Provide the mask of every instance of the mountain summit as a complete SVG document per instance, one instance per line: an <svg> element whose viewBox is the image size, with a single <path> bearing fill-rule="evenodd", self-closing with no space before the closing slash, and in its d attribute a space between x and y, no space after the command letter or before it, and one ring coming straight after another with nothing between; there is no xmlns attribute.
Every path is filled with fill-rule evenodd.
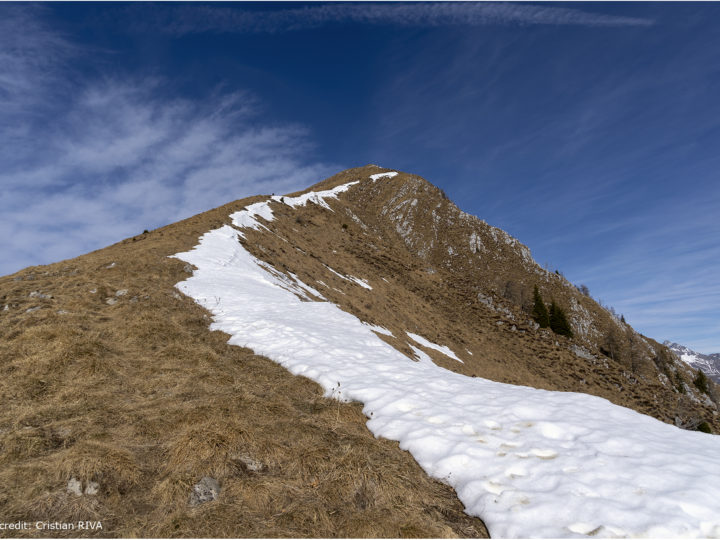
<svg viewBox="0 0 720 540"><path fill-rule="evenodd" d="M719 432L717 386L694 384L698 373L653 339L640 335L561 276L538 266L526 245L460 209L439 189L418 176L370 165L342 172L303 191L282 196L259 196L235 202L78 258L0 278L1 389L9 405L0 417L1 481L8 487L0 506L8 520L105 520L102 533L72 530L72 535L157 536L483 536L572 536L720 534L717 515L719 438L687 429Z"/></svg>
<svg viewBox="0 0 720 540"><path fill-rule="evenodd" d="M695 369L702 371L716 383L720 383L720 353L708 354L699 353L685 346L669 341L664 341L663 344L679 357L683 361Z"/></svg>
<svg viewBox="0 0 720 540"><path fill-rule="evenodd" d="M251 222L241 218L235 225L252 225L240 241L253 256L287 275L318 288L324 298L367 323L379 325L400 336L403 331L415 331L440 343L454 343L464 362L449 362L441 356L433 358L447 368L462 374L552 390L569 390L597 395L668 422L700 404L695 413L711 422L716 408L710 397L692 387L693 373L664 346L640 334L566 280L560 273L547 271L534 261L528 248L510 235L459 209L441 190L418 176L370 166L342 172L302 192L258 204ZM540 328L533 318L534 288L548 307L554 305L565 314L572 331L572 338L555 333L549 328ZM409 355L408 342L394 341L395 346ZM348 187L326 199L322 196L341 186ZM263 221L271 214L272 223Z"/></svg>

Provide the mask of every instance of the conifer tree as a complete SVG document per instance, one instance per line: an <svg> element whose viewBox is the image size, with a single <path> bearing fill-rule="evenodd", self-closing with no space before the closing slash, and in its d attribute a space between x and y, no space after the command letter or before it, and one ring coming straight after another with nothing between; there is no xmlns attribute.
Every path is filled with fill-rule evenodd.
<svg viewBox="0 0 720 540"><path fill-rule="evenodd" d="M555 333L569 337L573 336L571 328L563 309L552 300L549 315L549 322L551 330Z"/></svg>
<svg viewBox="0 0 720 540"><path fill-rule="evenodd" d="M540 328L546 328L550 326L550 320L547 308L544 303L540 295L537 285L534 288L534 305L532 313L533 319L539 324Z"/></svg>
<svg viewBox="0 0 720 540"><path fill-rule="evenodd" d="M693 382L696 387L702 392L706 394L708 393L708 384L706 375L702 371L698 370L698 373L696 377Z"/></svg>

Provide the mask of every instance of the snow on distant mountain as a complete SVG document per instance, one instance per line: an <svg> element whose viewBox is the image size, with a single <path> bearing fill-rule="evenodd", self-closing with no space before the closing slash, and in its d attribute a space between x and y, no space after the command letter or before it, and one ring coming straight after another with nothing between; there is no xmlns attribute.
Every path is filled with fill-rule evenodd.
<svg viewBox="0 0 720 540"><path fill-rule="evenodd" d="M720 384L720 353L716 353L708 355L699 353L677 343L666 341L663 343L683 361L695 369L699 369L716 382Z"/></svg>

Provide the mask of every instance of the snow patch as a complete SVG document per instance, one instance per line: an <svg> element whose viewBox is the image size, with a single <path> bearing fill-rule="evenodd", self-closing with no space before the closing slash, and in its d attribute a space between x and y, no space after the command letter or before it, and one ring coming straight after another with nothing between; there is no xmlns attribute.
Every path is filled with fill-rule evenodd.
<svg viewBox="0 0 720 540"><path fill-rule="evenodd" d="M327 301L327 299L315 289L308 285L304 284L294 273L290 272L289 274L295 281L297 285L306 292L324 301Z"/></svg>
<svg viewBox="0 0 720 540"><path fill-rule="evenodd" d="M372 288L366 280L350 275L348 276L349 280L350 280L354 282L358 285L366 289L371 290L372 290Z"/></svg>
<svg viewBox="0 0 720 540"><path fill-rule="evenodd" d="M369 428L375 435L399 441L401 448L408 450L427 473L452 485L469 514L482 517L493 537L569 537L581 534L601 536L720 536L720 436L685 431L594 396L567 392L552 392L464 376L436 366L423 351L413 347L420 361L414 362L380 339L370 326L328 302L306 302L288 289L282 275L261 264L238 242L241 233L228 225L202 235L198 247L174 256L197 267L191 277L175 286L214 314L211 329L224 331L231 335L229 343L247 347L322 385L327 396L363 402ZM339 384L343 389L343 396L333 393Z"/></svg>
<svg viewBox="0 0 720 540"><path fill-rule="evenodd" d="M268 229L256 219L261 216L265 221L272 221L274 217L273 213L267 201L263 201L249 205L243 210L232 215L233 224L239 227L246 228L259 229L261 228Z"/></svg>
<svg viewBox="0 0 720 540"><path fill-rule="evenodd" d="M381 178L391 178L397 176L398 173L393 171L393 172L380 173L372 175L370 175L370 180L371 178L374 182L375 181Z"/></svg>
<svg viewBox="0 0 720 540"><path fill-rule="evenodd" d="M459 359L451 349L446 346L442 346L429 341L421 336L408 332L406 332L409 337L417 343L423 346L437 351L446 356L459 362L464 363L461 359Z"/></svg>
<svg viewBox="0 0 720 540"><path fill-rule="evenodd" d="M336 198L338 194L348 190L352 186L360 182L356 181L341 185L329 190L314 192L309 192L295 197L281 196L272 196L269 200L263 201L249 205L244 209L234 213L230 216L234 225L241 228L249 228L256 229L263 228L268 229L256 219L260 217L269 222L274 219L274 215L269 203L273 201L288 205L293 208L306 205L309 201L332 211L330 207L325 201L326 198Z"/></svg>
<svg viewBox="0 0 720 540"><path fill-rule="evenodd" d="M383 327L364 322L363 324L368 327L375 332L391 337L394 337L392 333L390 331Z"/></svg>
<svg viewBox="0 0 720 540"><path fill-rule="evenodd" d="M336 271L327 265L323 265L334 274L344 280L355 283L360 286L369 290L372 290L372 288L367 281L350 275L346 276Z"/></svg>

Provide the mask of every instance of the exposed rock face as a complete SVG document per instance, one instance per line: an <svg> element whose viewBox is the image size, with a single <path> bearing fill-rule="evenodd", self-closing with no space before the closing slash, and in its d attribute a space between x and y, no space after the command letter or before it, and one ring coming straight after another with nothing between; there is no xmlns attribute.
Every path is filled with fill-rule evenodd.
<svg viewBox="0 0 720 540"><path fill-rule="evenodd" d="M198 483L193 486L190 496L189 504L192 506L196 506L208 502L212 501L217 499L220 493L220 485L215 479L205 476Z"/></svg>

